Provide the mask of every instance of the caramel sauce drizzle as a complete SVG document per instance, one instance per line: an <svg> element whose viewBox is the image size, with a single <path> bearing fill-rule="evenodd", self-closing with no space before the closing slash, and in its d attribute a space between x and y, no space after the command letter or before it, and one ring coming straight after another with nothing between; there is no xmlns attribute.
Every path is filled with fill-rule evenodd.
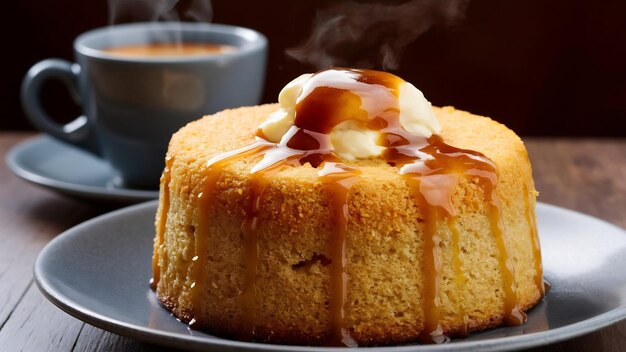
<svg viewBox="0 0 626 352"><path fill-rule="evenodd" d="M213 197L215 186L219 178L220 174L212 169L210 169L206 176L206 180L203 189L197 196L199 213L200 215L192 239L191 253L194 253L190 267L189 277L191 278L190 295L191 307L193 316L189 324L192 328L197 322L195 317L200 316L197 310L201 297L203 287L204 289L207 275L203 270L208 263L205 263L205 258L207 251L207 237L202 235L209 233L209 218L211 209L209 207L211 201Z"/></svg>
<svg viewBox="0 0 626 352"><path fill-rule="evenodd" d="M348 289L347 254L347 243L348 225L350 216L348 207L349 201L349 191L359 180L362 171L342 164L331 162L326 162L318 173L320 181L327 192L333 209L333 233L329 247L331 263L330 268L330 290L331 294L329 303L330 317L330 335L326 343L331 346L337 346L358 347L357 343L351 336L346 327L346 309Z"/></svg>
<svg viewBox="0 0 626 352"><path fill-rule="evenodd" d="M445 209L449 216L454 216L454 210L451 201L451 196L457 184L450 180L456 174L476 179L483 190L488 204L488 216L492 233L495 239L500 256L498 261L502 276L504 296L505 324L510 325L520 325L526 321L526 314L519 308L516 290L514 265L510 252L501 217L501 211L495 188L497 184L497 171L494 163L483 155L475 151L465 150L450 146L444 143L440 136L433 135L428 140L428 145L418 150L429 157L418 159L411 163L406 162L407 155L400 155L396 158L405 164L399 169L402 174L417 176L420 180L420 191L430 207L437 207Z"/></svg>
<svg viewBox="0 0 626 352"><path fill-rule="evenodd" d="M398 96L401 79L385 72L350 69L330 69L316 74L305 84L296 104L294 124L278 143L270 143L259 130L255 142L248 146L218 155L209 161L205 189L199 197L201 215L195 235L195 254L191 269L192 281L191 296L192 302L198 300L205 285L203 267L207 262L207 246L204 234L209 232L208 220L215 187L223 167L236 160L248 157L263 157L251 170L250 197L242 227L245 269L243 290L240 296L242 311L241 324L246 331L242 339L250 340L255 338L254 320L256 305L255 285L259 260L258 224L263 195L273 176L283 168L307 164L319 169L319 180L329 197L335 221L329 247L330 258L329 335L327 343L333 345L356 346L356 342L350 335L346 320L348 285L347 239L349 219L348 207L350 190L360 177L360 171L339 163L342 159L333 152L329 134L333 128L344 121L355 121L362 126L380 132L379 144L387 148L381 157L390 165L398 168L408 185L412 196L425 221L423 262L425 283L422 294L424 322L420 340L427 343L440 343L448 340L441 329L440 318L441 253L439 247L441 239L436 225L445 218L452 234L456 287L463 287L467 280L462 271L460 236L455 220L455 212L451 199L460 177L477 179L489 203L488 216L500 255L499 264L503 274L505 320L507 324L522 324L526 315L518 308L513 264L501 218L499 205L495 190L497 179L495 164L481 153L457 148L445 144L440 136L434 135L428 138L412 135L400 125ZM466 333L467 319L464 306L460 311L460 317Z"/></svg>
<svg viewBox="0 0 626 352"><path fill-rule="evenodd" d="M262 178L263 174L256 173L252 175L250 200L246 210L246 217L242 226L242 230L244 246L244 258L245 262L244 273L244 282L241 297L243 312L242 316L243 328L243 333L241 338L245 340L252 340L255 335L255 327L254 323L256 300L256 282L257 268L259 260L258 238L257 234L258 216L261 206L261 202L262 196L266 189L268 180Z"/></svg>
<svg viewBox="0 0 626 352"><path fill-rule="evenodd" d="M170 205L170 192L171 168L174 160L170 157L165 157L165 167L160 179L161 187L163 190L162 198L159 221L157 225L155 249L152 260L152 268L153 276L150 282L151 289L156 290L158 284L160 280L160 267L158 261L162 245L163 247L168 214Z"/></svg>
<svg viewBox="0 0 626 352"><path fill-rule="evenodd" d="M420 181L416 178L407 178L411 190L411 194L415 202L424 211L423 215L425 219L423 237L423 275L425 279L422 291L422 308L424 312L424 325L418 339L425 343L442 343L446 341L446 337L440 324L440 299L439 299L441 279L441 265L442 267L440 248L441 237L438 233L437 224L441 216L439 207L435 206L429 206L424 196L420 191Z"/></svg>
<svg viewBox="0 0 626 352"><path fill-rule="evenodd" d="M525 199L525 213L527 222L530 224L530 231L533 248L533 255L535 262L535 282L539 291L542 296L546 294L546 288L543 277L543 270L541 258L541 252L539 238L537 228L536 215L531 206L532 197L527 185L524 185L524 193L528 195Z"/></svg>
<svg viewBox="0 0 626 352"><path fill-rule="evenodd" d="M504 286L503 286L505 297L504 307L505 311L504 323L509 326L514 326L523 324L527 319L527 315L519 307L517 299L515 277L514 265L508 244L506 240L504 226L501 215L501 210L495 190L495 180L493 180L491 185L486 187L488 196L491 200L489 207L489 218L491 225L491 232L495 235L497 246L501 256L499 260L500 270L503 276Z"/></svg>
<svg viewBox="0 0 626 352"><path fill-rule="evenodd" d="M246 217L242 225L242 230L244 245L244 258L245 262L244 275L244 284L241 299L243 310L242 318L243 330L243 334L239 337L244 340L251 340L255 338L256 330L254 322L255 318L256 302L256 283L257 271L259 260L259 245L258 232L259 214L261 210L262 202L262 197L270 183L273 176L284 167L288 160L284 160L272 164L266 168L254 172L251 178L250 199L246 211Z"/></svg>
<svg viewBox="0 0 626 352"><path fill-rule="evenodd" d="M461 235L457 223L455 216L450 216L447 223L451 233L451 244L453 252L453 263L455 276L454 279L456 289L460 291L464 289L467 282L467 278L462 268L463 263L461 257L462 250L460 240ZM459 300L457 303L457 308L459 312L459 316L462 318L461 325L461 330L458 336L465 337L469 336L468 318L466 312L466 308L463 300Z"/></svg>
<svg viewBox="0 0 626 352"><path fill-rule="evenodd" d="M207 242L210 225L209 221L212 209L211 206L215 198L215 189L221 175L221 171L226 165L239 159L258 155L272 146L269 142L263 141L258 141L254 143L238 149L220 154L208 161L203 189L197 196L199 212L199 216L193 238L194 242L192 250L194 254L190 268L190 279L191 283L190 292L190 300L194 316L189 323L191 327L198 322L195 317L201 315L196 310L200 302L203 290L206 285L207 272L204 270L208 265L208 242Z"/></svg>

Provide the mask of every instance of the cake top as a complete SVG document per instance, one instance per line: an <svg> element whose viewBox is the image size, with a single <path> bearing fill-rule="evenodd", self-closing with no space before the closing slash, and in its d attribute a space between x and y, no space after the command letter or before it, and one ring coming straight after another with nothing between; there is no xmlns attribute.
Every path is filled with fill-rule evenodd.
<svg viewBox="0 0 626 352"><path fill-rule="evenodd" d="M295 149L320 149L321 153L334 153L344 160L355 160L381 156L390 144L389 137L393 135L414 135L426 137L441 133L441 127L433 112L431 104L415 86L394 75L384 72L360 69L345 69L335 68L312 74L303 74L286 85L280 93L278 100L281 107L260 125L258 135L274 143L280 143Z"/></svg>
<svg viewBox="0 0 626 352"><path fill-rule="evenodd" d="M361 169L345 164L353 159L346 158L338 153L337 146L345 145L361 152L365 150L378 151L373 158L382 159L409 180L416 179L424 190L423 197L428 204L440 207L450 214L455 214L450 197L460 175L479 175L487 180L491 190L497 182L496 164L479 152L457 148L446 144L441 136L437 134L441 129L429 103L417 89L397 76L384 72L359 69L330 69L311 75L304 75L291 82L282 93L281 107L262 123L256 134L256 141L244 147L214 156L206 163L210 167L217 167L243 157L256 156L262 158L249 170L253 174L272 174L286 167L296 167L308 164L316 169L322 183L329 178L346 178L361 175ZM332 139L335 130L341 133L371 135L364 137L369 148L360 149L364 144L349 145L349 141L339 138L340 142ZM421 98L404 110L401 104L402 95ZM280 121L292 120L291 124ZM345 125L356 125L350 129Z"/></svg>

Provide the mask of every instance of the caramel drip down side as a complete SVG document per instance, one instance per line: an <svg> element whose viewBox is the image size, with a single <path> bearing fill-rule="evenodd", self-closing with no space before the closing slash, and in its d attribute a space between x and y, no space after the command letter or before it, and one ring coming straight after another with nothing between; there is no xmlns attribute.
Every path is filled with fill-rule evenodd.
<svg viewBox="0 0 626 352"><path fill-rule="evenodd" d="M273 176L278 172L283 165L283 162L278 162L267 168L256 172L252 174L250 182L250 192L249 201L246 210L246 216L242 224L244 271L244 278L243 289L241 295L242 315L241 319L242 329L242 335L239 337L244 340L252 340L255 338L256 292L256 283L259 260L259 243L258 232L259 214L261 210L263 194L269 185Z"/></svg>
<svg viewBox="0 0 626 352"><path fill-rule="evenodd" d="M411 194L418 208L421 209L424 222L422 241L422 265L423 285L421 298L422 300L422 310L424 314L423 327L419 336L419 340L424 343L444 343L447 339L440 324L440 307L441 267L441 252L439 247L441 239L438 233L437 225L440 215L440 210L438 206L431 205L424 196L420 188L421 182L419 177L406 177L410 188Z"/></svg>
<svg viewBox="0 0 626 352"><path fill-rule="evenodd" d="M331 162L325 162L319 173L319 179L328 195L332 209L332 231L329 243L329 250L331 262L329 275L330 283L329 315L330 335L325 344L333 346L357 347L357 343L351 336L346 325L346 309L348 297L348 278L347 262L348 256L347 247L348 224L350 219L349 208L349 194L351 187L359 181L361 172L356 169Z"/></svg>
<svg viewBox="0 0 626 352"><path fill-rule="evenodd" d="M155 247L152 260L152 268L153 276L150 282L150 287L155 291L160 280L160 267L158 262L158 258L161 252L161 247L163 246L170 203L170 193L171 171L173 160L171 157L166 157L165 160L166 165L160 179L161 187L163 190L160 213L159 214L159 220L156 227Z"/></svg>
<svg viewBox="0 0 626 352"><path fill-rule="evenodd" d="M220 154L207 162L207 166L204 185L202 191L197 195L198 201L199 217L197 221L197 226L194 232L193 256L189 274L191 283L190 292L190 299L192 310L196 309L200 306L202 293L205 290L208 273L206 269L208 264L208 239L210 232L211 205L214 204L216 186L221 176L223 168L230 163L242 158L259 155L271 146L267 143L263 142L256 142L252 144L226 153ZM189 323L192 327L196 322L196 318L200 312L194 311L193 317Z"/></svg>
<svg viewBox="0 0 626 352"><path fill-rule="evenodd" d="M515 280L515 274L513 261L506 238L501 217L501 210L496 198L491 198L494 200L490 206L489 216L492 232L495 236L498 249L500 253L499 264L503 279L503 285L505 296L504 306L505 314L504 321L506 325L512 326L521 325L527 320L527 316L520 308L518 303Z"/></svg>
<svg viewBox="0 0 626 352"><path fill-rule="evenodd" d="M451 199L453 193L456 186L457 175L477 178L489 204L487 211L492 234L495 238L497 248L499 252L499 266L502 273L504 296L505 323L509 325L519 325L526 321L526 315L519 309L515 281L515 271L501 217L501 212L495 188L498 180L495 164L478 152L456 148L444 143L440 136L433 135L412 155L405 153L411 150L402 145L395 148L391 148L390 161L397 165L401 165L400 172L419 185L419 196L425 201L422 208L427 217L433 218L433 207L437 207L448 216L454 216L455 212ZM428 336L437 337L436 322L430 322L426 329L436 329L430 331L426 330L422 332L422 341L428 342ZM426 281L433 283L433 275L440 275L425 265ZM431 319L437 318L435 309L428 307L424 307L426 314L430 309ZM432 288L427 288L425 292L427 301L431 301ZM429 228L428 218L426 220L426 233L432 234L434 230ZM429 235L425 233L425 249L429 244ZM420 153L428 157L418 158L414 156ZM432 258L426 258L427 262L432 262ZM429 342L438 342L435 338ZM413 185L414 191L417 186Z"/></svg>
<svg viewBox="0 0 626 352"><path fill-rule="evenodd" d="M461 235L457 223L456 216L449 216L447 222L447 223L451 233L451 243L453 254L453 264L455 276L454 279L456 289L460 292L465 290L467 282L467 278L462 268L463 264L461 256L462 250L460 239ZM465 337L469 336L468 318L466 313L467 309L465 306L465 300L460 299L457 303L458 314L461 320L461 330L458 336Z"/></svg>
<svg viewBox="0 0 626 352"><path fill-rule="evenodd" d="M256 306L256 284L257 270L259 258L257 227L261 199L266 187L265 180L258 173L253 175L250 181L250 199L247 207L244 221L241 228L243 244L244 278L241 296L240 295L242 310L241 320L242 328L240 338L244 340L253 340L255 335L255 325L254 325Z"/></svg>
<svg viewBox="0 0 626 352"><path fill-rule="evenodd" d="M516 290L514 261L510 251L502 217L500 203L495 190L497 179L496 174L488 174L479 170L472 170L471 174L478 177L481 181L488 203L488 216L492 233L495 237L496 243L500 256L498 263L502 275L504 295L504 308L505 314L504 319L504 323L509 326L514 326L523 324L527 320L527 316L519 307Z"/></svg>
<svg viewBox="0 0 626 352"><path fill-rule="evenodd" d="M191 279L190 294L191 305L193 312L193 317L189 324L192 327L196 322L196 317L202 314L197 311L197 307L201 306L200 302L202 293L204 289L207 273L203 270L208 264L208 258L206 258L207 248L207 238L210 232L210 228L209 219L211 210L210 205L214 197L214 189L221 174L219 168L215 167L210 169L206 176L206 180L202 191L197 195L199 216L194 233L192 250L193 255L189 274Z"/></svg>
<svg viewBox="0 0 626 352"><path fill-rule="evenodd" d="M535 283L542 297L546 292L543 277L543 271L541 255L540 243L538 235L535 212L532 206L532 196L526 185L524 185L525 201L525 211L526 219L530 227L530 235L533 247L533 257L535 264Z"/></svg>

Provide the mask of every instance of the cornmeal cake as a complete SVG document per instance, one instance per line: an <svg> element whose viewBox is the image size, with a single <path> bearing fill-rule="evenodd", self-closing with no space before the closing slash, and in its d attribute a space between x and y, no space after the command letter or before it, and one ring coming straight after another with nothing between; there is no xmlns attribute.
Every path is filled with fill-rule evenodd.
<svg viewBox="0 0 626 352"><path fill-rule="evenodd" d="M405 127L411 119L400 100L405 91L397 77L376 71L335 69L331 78L317 75L308 76L295 96L295 108L285 108L285 102L223 111L188 124L172 137L167 154L156 221L153 286L160 301L180 319L198 329L233 338L277 343L357 346L413 342L437 342L491 327L524 323L527 310L540 301L544 293L541 260L534 215L536 194L527 153L521 139L501 123L449 107L427 109L433 116L421 125L434 127L421 135L418 127ZM375 156L360 157L340 148L338 139L350 134L373 141ZM276 133L266 127L295 111L288 125L273 142L269 136ZM352 94L360 97L361 110L351 108Z"/></svg>

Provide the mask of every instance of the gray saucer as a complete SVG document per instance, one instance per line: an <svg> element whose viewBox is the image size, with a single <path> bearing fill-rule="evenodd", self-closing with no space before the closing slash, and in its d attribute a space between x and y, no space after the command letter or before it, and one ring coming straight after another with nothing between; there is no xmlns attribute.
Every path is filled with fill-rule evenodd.
<svg viewBox="0 0 626 352"><path fill-rule="evenodd" d="M144 190L130 189L116 186L114 171L107 163L79 149L55 140L44 135L42 135L23 142L12 148L7 155L6 161L9 168L13 173L25 180L64 194L82 199L124 203L136 203L158 198L158 190Z"/></svg>
<svg viewBox="0 0 626 352"><path fill-rule="evenodd" d="M123 335L158 344L190 350L215 351L346 351L346 348L333 348L274 345L234 341L191 330L161 307L149 287L154 215L157 203L151 202L122 209L93 219L67 231L50 242L40 255L35 265L35 278L40 289L49 300L66 312L92 325ZM441 345L408 345L364 349L372 352L393 351L500 351L533 347L577 336L614 323L626 316L626 245L626 232L617 227L586 215L549 205L539 204L537 209L546 277L553 285L543 302L529 312L529 321L521 326L494 329Z"/></svg>

